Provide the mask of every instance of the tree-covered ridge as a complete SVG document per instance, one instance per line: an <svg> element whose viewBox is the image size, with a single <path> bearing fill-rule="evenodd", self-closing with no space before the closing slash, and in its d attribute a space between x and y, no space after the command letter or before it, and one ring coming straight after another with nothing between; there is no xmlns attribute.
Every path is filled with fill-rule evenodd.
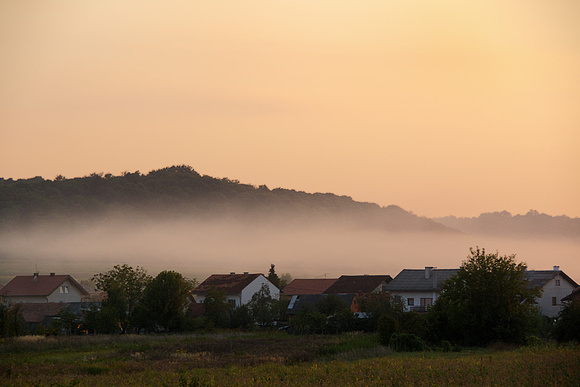
<svg viewBox="0 0 580 387"><path fill-rule="evenodd" d="M465 218L460 218L453 216L432 219L449 227L457 229L463 232L493 235L558 237L569 238L579 240L580 236L580 218L572 218L563 215L559 216L553 216L533 210L531 210L524 215L513 215L507 211L487 213L483 213L479 217Z"/></svg>
<svg viewBox="0 0 580 387"><path fill-rule="evenodd" d="M2 227L10 227L26 225L32 222L55 219L65 221L81 217L119 213L141 216L165 217L177 214L201 216L234 216L260 220L278 218L288 219L289 214L292 219L343 221L347 224L354 223L362 227L378 228L394 231L449 231L449 229L428 219L416 216L396 206L381 207L376 204L357 202L346 196L340 196L329 193L309 193L282 188L270 189L266 185L256 186L225 178L220 179L198 173L191 166L179 165L151 171L147 174L126 172L118 176L110 174L96 173L84 177L68 179L58 175L54 180L37 177L29 179L0 179L0 222Z"/></svg>

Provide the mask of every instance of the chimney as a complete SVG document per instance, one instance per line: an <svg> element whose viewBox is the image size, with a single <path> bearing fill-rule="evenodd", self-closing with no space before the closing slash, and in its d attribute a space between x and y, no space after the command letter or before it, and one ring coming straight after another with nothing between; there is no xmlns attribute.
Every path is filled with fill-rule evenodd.
<svg viewBox="0 0 580 387"><path fill-rule="evenodd" d="M425 279L429 279L431 276L431 274L433 267L425 267Z"/></svg>
<svg viewBox="0 0 580 387"><path fill-rule="evenodd" d="M52 272L50 274L51 277L55 276L55 274L56 273Z"/></svg>
<svg viewBox="0 0 580 387"><path fill-rule="evenodd" d="M37 272L36 271L33 275L33 282L37 282L38 277L39 273Z"/></svg>
<svg viewBox="0 0 580 387"><path fill-rule="evenodd" d="M553 266L553 271L559 271L559 269L560 271L559 266Z"/></svg>
<svg viewBox="0 0 580 387"><path fill-rule="evenodd" d="M246 271L246 272L243 273L246 274L246 275L250 273Z"/></svg>
<svg viewBox="0 0 580 387"><path fill-rule="evenodd" d="M237 274L234 272L230 272L230 276L231 275Z"/></svg>

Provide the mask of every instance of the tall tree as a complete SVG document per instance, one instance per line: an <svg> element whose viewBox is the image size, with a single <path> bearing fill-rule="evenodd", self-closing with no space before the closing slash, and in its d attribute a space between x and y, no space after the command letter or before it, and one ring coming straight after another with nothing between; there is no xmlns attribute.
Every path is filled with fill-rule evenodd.
<svg viewBox="0 0 580 387"><path fill-rule="evenodd" d="M494 341L523 342L528 331L531 327L538 311L535 305L535 298L540 296L541 292L539 288L531 288L525 275L526 265L515 261L515 255L501 256L497 253L487 255L484 249L470 249L471 254L462 264L457 274L449 278L443 285L441 295L430 312L430 321L436 338L445 339L469 345L485 345Z"/></svg>
<svg viewBox="0 0 580 387"><path fill-rule="evenodd" d="M558 316L556 324L554 328L554 338L559 342L575 341L580 343L580 299L576 298L565 304Z"/></svg>
<svg viewBox="0 0 580 387"><path fill-rule="evenodd" d="M275 269L275 265L273 264L271 264L271 266L269 270L269 275L268 273L267 279L278 288L280 288L280 279L278 275L276 274Z"/></svg>
<svg viewBox="0 0 580 387"><path fill-rule="evenodd" d="M230 319L231 306L227 300L225 290L219 290L213 285L208 291L203 302L204 306L204 315L215 327L222 328L228 327Z"/></svg>
<svg viewBox="0 0 580 387"><path fill-rule="evenodd" d="M126 264L113 266L113 269L105 273L96 274L93 278L96 290L106 292L112 309L114 305L115 310L119 312L119 322L123 332L129 332L131 328L131 316L135 307L142 297L145 288L147 284L151 279L144 268L138 266L134 268Z"/></svg>
<svg viewBox="0 0 580 387"><path fill-rule="evenodd" d="M178 330L181 330L185 316L187 304L187 298L193 288L192 283L185 278L179 273L172 271L162 271L153 279L148 283L144 291L142 302L149 315L151 321L166 332Z"/></svg>
<svg viewBox="0 0 580 387"><path fill-rule="evenodd" d="M261 326L267 326L272 325L275 317L274 300L270 293L270 290L268 285L264 283L258 292L254 293L248 305L251 310L253 316L256 323Z"/></svg>

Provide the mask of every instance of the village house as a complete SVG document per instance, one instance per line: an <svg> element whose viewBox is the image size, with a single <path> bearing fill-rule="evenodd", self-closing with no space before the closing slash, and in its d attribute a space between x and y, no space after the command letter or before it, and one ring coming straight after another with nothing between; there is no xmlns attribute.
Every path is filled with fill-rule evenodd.
<svg viewBox="0 0 580 387"><path fill-rule="evenodd" d="M25 303L72 303L81 302L83 298L89 296L89 292L70 275L57 275L53 272L48 275L41 275L37 272L30 276L17 276L14 278L0 290L0 296L2 300L10 304Z"/></svg>
<svg viewBox="0 0 580 387"><path fill-rule="evenodd" d="M438 269L434 267L425 267L425 269L404 269L390 282L386 288L392 296L402 301L406 311L426 312L428 306L433 305L439 296L443 284L448 278L457 273L459 269ZM536 301L542 315L553 317L557 316L562 307L561 299L570 294L578 285L557 266L553 266L553 270L527 270L525 274L530 287L541 287L542 295Z"/></svg>
<svg viewBox="0 0 580 387"><path fill-rule="evenodd" d="M27 331L33 332L41 325L48 327L53 319L58 319L59 314L67 307L74 314L80 315L90 293L70 275L57 275L53 272L46 276L35 273L30 276L17 276L0 290L1 301L13 306L19 304L19 309L25 322Z"/></svg>
<svg viewBox="0 0 580 387"><path fill-rule="evenodd" d="M262 274L251 274L247 272L240 274L233 273L227 274L213 274L204 281L191 292L196 303L203 303L208 292L212 287L225 292L227 301L234 307L238 307L246 304L250 302L254 294L260 291L261 287L265 284L269 289L271 297L278 299L280 295L279 289L273 284Z"/></svg>
<svg viewBox="0 0 580 387"><path fill-rule="evenodd" d="M450 277L456 274L459 269L438 269L434 267L425 267L425 269L403 269L386 287L387 291L398 300L402 302L406 311L426 312L428 306L431 306L438 298L442 284Z"/></svg>

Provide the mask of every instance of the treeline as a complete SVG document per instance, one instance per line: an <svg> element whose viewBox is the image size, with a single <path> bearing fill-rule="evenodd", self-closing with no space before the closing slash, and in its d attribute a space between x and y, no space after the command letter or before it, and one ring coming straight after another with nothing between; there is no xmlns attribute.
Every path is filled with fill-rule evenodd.
<svg viewBox="0 0 580 387"><path fill-rule="evenodd" d="M85 177L68 179L62 176L49 180L38 177L27 179L0 179L0 227L12 227L26 225L39 221L67 221L85 217L118 213L157 218L177 213L198 216L239 216L245 219L259 219L270 218L287 219L290 213L295 218L339 219L366 227L378 227L390 230L423 231L449 231L446 227L425 218L418 217L396 206L382 208L375 204L356 202L351 197L317 193L313 194L280 188L270 189L266 185L256 186L245 184L226 178L220 179L197 173L191 166L181 165L155 170L143 175L138 171L132 173L126 172L118 176L107 173L94 173Z"/></svg>

